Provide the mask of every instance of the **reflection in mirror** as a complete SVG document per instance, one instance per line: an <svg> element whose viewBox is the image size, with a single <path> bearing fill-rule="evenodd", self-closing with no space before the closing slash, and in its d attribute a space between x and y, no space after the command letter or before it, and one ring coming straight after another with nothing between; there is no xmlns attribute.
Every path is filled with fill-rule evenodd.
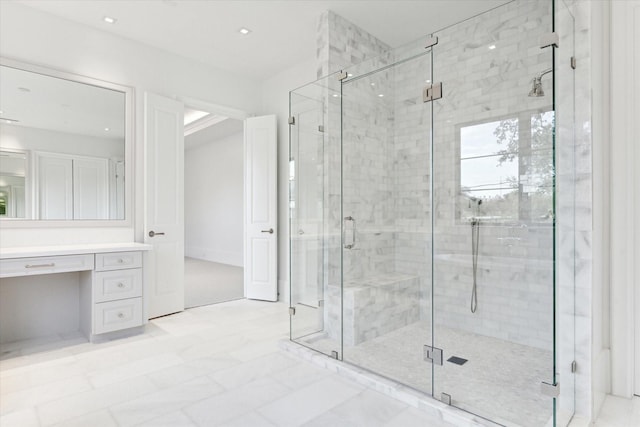
<svg viewBox="0 0 640 427"><path fill-rule="evenodd" d="M1 65L0 73L0 218L10 218L52 220L125 220L125 152L126 94L120 91Z"/></svg>

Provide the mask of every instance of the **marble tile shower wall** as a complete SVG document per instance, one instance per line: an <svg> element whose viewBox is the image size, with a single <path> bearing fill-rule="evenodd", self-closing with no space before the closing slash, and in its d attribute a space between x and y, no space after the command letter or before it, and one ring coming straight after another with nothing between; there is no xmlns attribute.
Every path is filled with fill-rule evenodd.
<svg viewBox="0 0 640 427"><path fill-rule="evenodd" d="M318 77L329 76L325 84L327 89L324 104L325 146L324 165L325 194L324 213L325 222L323 233L325 237L324 260L325 281L323 285L325 302L324 329L330 338L340 339L342 323L341 303L342 257L341 231L342 227L341 198L343 181L341 177L342 159L341 138L341 113L340 82L331 74L367 59L381 57L390 47L344 18L328 10L320 16L318 23L317 48L317 59ZM376 266L372 259L365 259L365 256L377 256L375 248L361 238L358 243L358 250L353 252L353 256L345 258L345 271L350 270L353 276L362 276ZM377 166L380 173L385 173L380 163L385 137L380 140L370 134L366 137L367 155L361 157L363 164L369 163ZM371 216L372 212L369 208L368 212L354 209L367 209L363 203L357 204L353 203L353 213L347 213L349 206L344 206L344 215L353 215L356 219L358 228L365 229L365 224L357 219ZM353 170L355 176L360 173L360 180L365 180L369 177L376 179L373 174L366 171L366 167L360 166L360 171ZM383 104L378 104L378 108L368 112L370 120L376 119L372 114L384 114ZM356 91L347 97L347 109L351 100L364 95ZM358 114L355 109L352 119L359 120ZM351 144L358 144L352 132ZM353 161L358 161L358 155L354 149ZM389 236L374 236L383 238L379 242L384 242ZM348 141L343 152L348 153ZM385 191L380 189L371 188L372 191ZM372 198L375 194L369 194L366 198ZM378 217L380 221L388 213ZM348 175L349 170L345 170L343 174ZM387 262L383 269L389 268Z"/></svg>
<svg viewBox="0 0 640 427"><path fill-rule="evenodd" d="M465 126L517 116L521 112L551 109L550 77L546 82L547 96L540 98L528 97L531 78L552 65L550 49L540 49L539 36L552 30L551 3L547 0L513 2L493 11L438 32L439 41L433 52L433 79L443 83L443 98L433 103L434 113L434 302L436 323L535 347L551 350L553 339L553 230L549 222L540 225L524 219L512 225L501 221L481 227L478 264L478 309L475 314L470 311L472 279L471 244L471 226L460 218L460 210L465 207L460 195L460 129Z"/></svg>

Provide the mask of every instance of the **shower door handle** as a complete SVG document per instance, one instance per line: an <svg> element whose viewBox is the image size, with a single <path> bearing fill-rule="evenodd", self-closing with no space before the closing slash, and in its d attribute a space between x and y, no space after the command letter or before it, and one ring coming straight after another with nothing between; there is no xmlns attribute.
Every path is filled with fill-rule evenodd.
<svg viewBox="0 0 640 427"><path fill-rule="evenodd" d="M355 247L356 243L356 222L355 218L351 216L344 217L345 242L344 247L346 249L352 249ZM351 239L351 243L346 243L346 236L347 226L346 228L347 221L351 221L353 223Z"/></svg>

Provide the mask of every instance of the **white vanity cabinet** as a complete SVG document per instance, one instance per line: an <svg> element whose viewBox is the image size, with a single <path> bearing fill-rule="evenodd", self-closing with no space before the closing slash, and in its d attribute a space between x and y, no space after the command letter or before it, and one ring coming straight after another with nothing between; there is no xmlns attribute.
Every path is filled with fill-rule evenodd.
<svg viewBox="0 0 640 427"><path fill-rule="evenodd" d="M34 276L38 280L50 280L41 275L64 273L78 273L77 283L79 283L78 328L91 341L96 341L113 332L132 330L143 325L147 322L144 287L144 253L151 249L150 245L135 243L109 244L50 247L14 248L0 250L0 278Z"/></svg>
<svg viewBox="0 0 640 427"><path fill-rule="evenodd" d="M85 312L81 311L81 323L85 335L92 337L96 335L126 329L143 325L143 257L141 251L102 253L95 254L95 268L88 274L83 276L80 294L82 308L91 308Z"/></svg>

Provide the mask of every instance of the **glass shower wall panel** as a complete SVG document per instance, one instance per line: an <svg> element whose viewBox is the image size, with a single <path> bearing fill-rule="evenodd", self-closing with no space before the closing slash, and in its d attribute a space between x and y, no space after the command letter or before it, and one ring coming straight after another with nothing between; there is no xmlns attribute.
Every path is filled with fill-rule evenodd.
<svg viewBox="0 0 640 427"><path fill-rule="evenodd" d="M575 411L575 375L573 362L575 358L575 287L576 267L575 232L575 206L577 181L586 182L586 177L576 175L575 112L575 72L572 61L575 56L575 18L573 12L573 1L560 0L555 2L555 30L559 36L559 47L556 51L555 93L556 99L556 204L556 334L556 379L560 384L560 393L557 404L557 426L567 426Z"/></svg>
<svg viewBox="0 0 640 427"><path fill-rule="evenodd" d="M554 399L541 393L541 382L554 384L554 139L555 123L553 99L553 48L540 49L540 36L552 31L552 2L548 0L515 1L436 33L439 41L433 50L433 80L442 83L442 98L433 101L433 339L435 347L443 350L443 364L434 366L433 389L435 398L450 399L452 405L506 425L543 426L553 420ZM544 96L531 97L534 81L538 81L537 93Z"/></svg>
<svg viewBox="0 0 640 427"><path fill-rule="evenodd" d="M341 295L340 290L340 232L339 209L340 185L339 168L340 138L339 103L333 95L339 94L339 83L336 76L330 76L290 92L290 127L289 192L290 237L290 275L291 339L306 346L330 355L335 351L340 352Z"/></svg>
<svg viewBox="0 0 640 427"><path fill-rule="evenodd" d="M430 156L431 104L423 102L423 90L431 78L431 54L422 44L409 46L399 55L402 59L370 73L367 64L348 70L348 77L342 83L342 134L343 288L343 360L354 364L427 393L431 394L431 365L424 361L423 346L430 343L431 322L430 189ZM388 62L393 56L389 55L378 62Z"/></svg>

